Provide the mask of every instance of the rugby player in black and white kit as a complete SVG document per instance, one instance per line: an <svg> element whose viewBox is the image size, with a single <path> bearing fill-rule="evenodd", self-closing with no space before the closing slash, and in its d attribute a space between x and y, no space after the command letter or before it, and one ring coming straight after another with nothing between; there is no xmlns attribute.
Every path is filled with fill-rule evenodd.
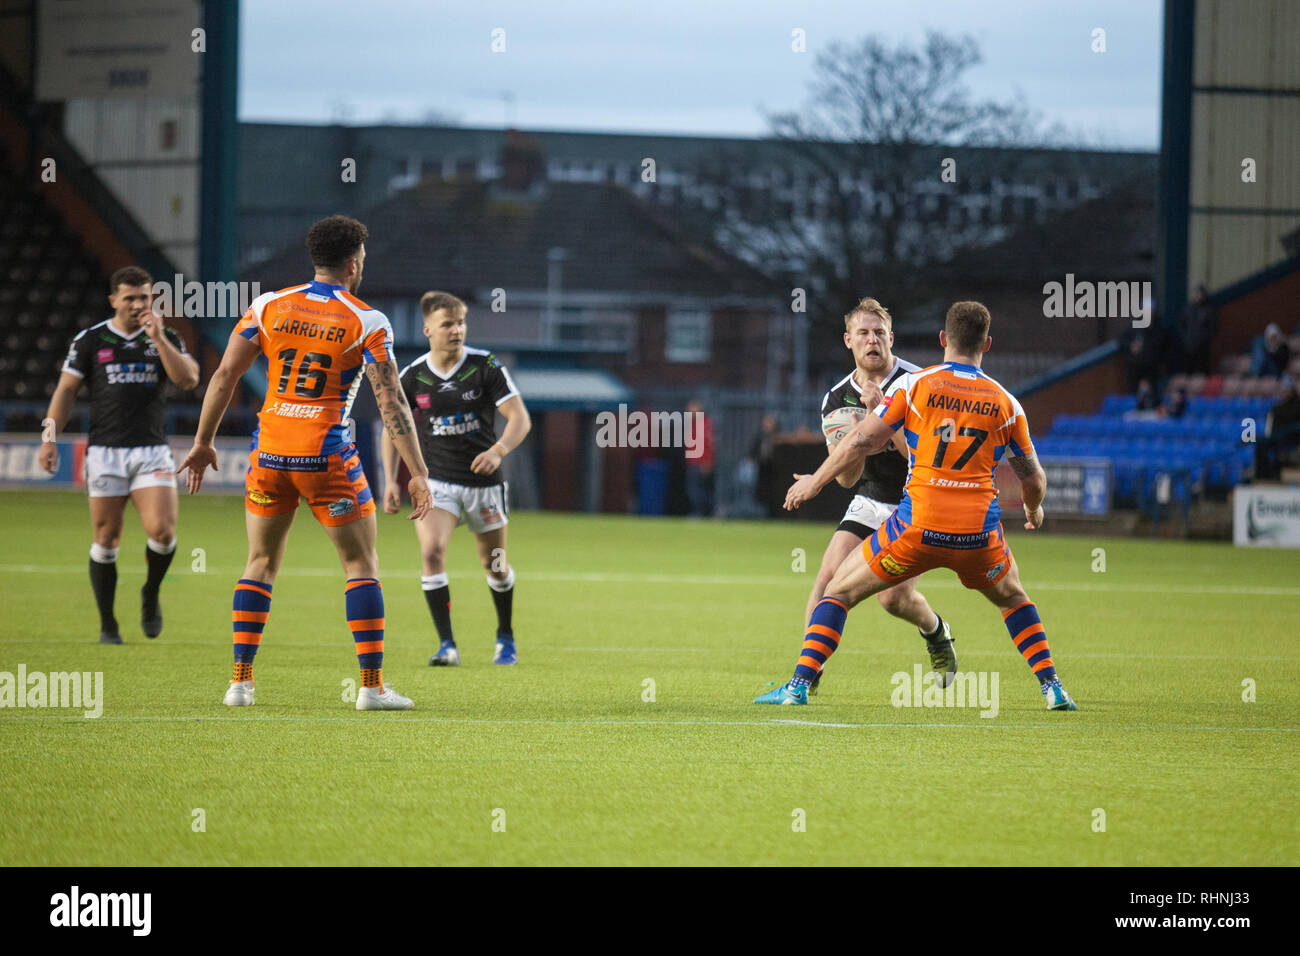
<svg viewBox="0 0 1300 956"><path fill-rule="evenodd" d="M838 475L836 481L843 487L856 489L853 498L827 547L803 617L806 625L840 563L890 517L901 500L909 469L906 453L898 448L898 442L867 458L860 472ZM892 355L893 336L891 314L875 298L864 298L845 317L844 343L855 359L855 369L825 394L821 409L822 417L841 407L861 408L869 415L881 402L889 387L900 377L919 368ZM916 626L925 640L934 671L944 675L943 684L947 686L956 670L956 658L949 624L938 616L915 586L916 577L877 593L878 601L887 612ZM821 677L820 672L809 690L815 692Z"/></svg>
<svg viewBox="0 0 1300 956"><path fill-rule="evenodd" d="M400 380L414 415L433 494L433 509L416 523L422 562L422 586L440 641L439 651L430 658L430 666L458 666L459 656L451 625L449 581L445 568L446 549L454 529L464 520L474 535L499 619L493 663L508 665L518 663L511 620L515 574L507 559L508 487L499 470L502 459L523 441L531 426L529 414L509 374L490 352L465 346L467 309L465 303L449 293L429 292L422 297L423 329L431 349L400 372ZM394 514L401 505L396 448L386 433L382 442L386 480L384 511Z"/></svg>
<svg viewBox="0 0 1300 956"><path fill-rule="evenodd" d="M65 426L83 382L89 389L90 426L84 463L93 534L90 552L90 577L101 620L100 644L123 644L114 612L118 553L127 499L133 501L147 537L147 580L141 591L141 625L146 637L156 638L163 628L158 591L176 549L177 498L174 461L164 430L166 381L188 391L199 383L199 368L179 334L152 311L151 277L142 269L132 266L117 270L111 277L109 300L115 315L80 332L72 341L45 419L40 461L51 474L58 468L57 434Z"/></svg>

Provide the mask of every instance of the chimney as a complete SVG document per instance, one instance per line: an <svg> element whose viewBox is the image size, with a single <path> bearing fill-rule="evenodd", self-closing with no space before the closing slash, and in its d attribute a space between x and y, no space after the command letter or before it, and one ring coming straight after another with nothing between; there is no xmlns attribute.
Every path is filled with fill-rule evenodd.
<svg viewBox="0 0 1300 956"><path fill-rule="evenodd" d="M517 130L507 130L507 138L501 154L501 162L503 174L499 184L502 191L513 193L525 193L545 181L545 170L541 143Z"/></svg>

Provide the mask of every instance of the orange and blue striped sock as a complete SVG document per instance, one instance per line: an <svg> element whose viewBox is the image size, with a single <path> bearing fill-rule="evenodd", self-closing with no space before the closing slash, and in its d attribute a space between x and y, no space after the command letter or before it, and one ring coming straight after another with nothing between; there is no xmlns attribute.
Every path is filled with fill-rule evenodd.
<svg viewBox="0 0 1300 956"><path fill-rule="evenodd" d="M259 647L264 628L269 616L272 594L272 584L248 579L240 579L234 588L232 616L234 663L234 673L233 680L237 682L253 680L253 661Z"/></svg>
<svg viewBox="0 0 1300 956"><path fill-rule="evenodd" d="M815 608L805 633L804 644L791 682L792 686L808 685L819 674L826 662L838 647L849 609L845 603L833 597L824 597Z"/></svg>
<svg viewBox="0 0 1300 956"><path fill-rule="evenodd" d="M1044 629L1033 601L1027 601L1003 612L1004 621L1015 644L1034 674L1041 683L1056 679L1056 672Z"/></svg>
<svg viewBox="0 0 1300 956"><path fill-rule="evenodd" d="M379 582L373 578L348 579L345 595L345 604L348 623L354 638L363 687L382 689L382 666L384 643L385 613L382 591Z"/></svg>

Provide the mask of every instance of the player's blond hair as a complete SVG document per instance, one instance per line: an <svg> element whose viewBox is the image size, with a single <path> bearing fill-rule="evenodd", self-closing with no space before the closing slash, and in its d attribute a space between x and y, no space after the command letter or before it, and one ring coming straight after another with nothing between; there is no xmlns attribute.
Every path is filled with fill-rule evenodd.
<svg viewBox="0 0 1300 956"><path fill-rule="evenodd" d="M468 310L464 301L449 293L438 291L428 291L421 298L420 303L423 317L427 317L439 309L444 309L454 314L463 314Z"/></svg>
<svg viewBox="0 0 1300 956"><path fill-rule="evenodd" d="M892 318L888 310L875 298L869 297L860 300L844 317L846 331L849 330L854 319L859 316L872 314L878 316L885 323L887 330L892 332Z"/></svg>

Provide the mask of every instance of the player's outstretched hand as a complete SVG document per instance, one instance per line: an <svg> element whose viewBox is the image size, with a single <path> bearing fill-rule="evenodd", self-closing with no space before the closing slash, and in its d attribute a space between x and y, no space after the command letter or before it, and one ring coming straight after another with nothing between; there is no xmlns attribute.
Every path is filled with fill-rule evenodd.
<svg viewBox="0 0 1300 956"><path fill-rule="evenodd" d="M177 474L188 469L187 484L189 494L195 494L200 490L206 469L210 466L214 471L218 469L216 451L212 446L195 444L183 462L177 470Z"/></svg>
<svg viewBox="0 0 1300 956"><path fill-rule="evenodd" d="M397 486L395 482L389 482L386 486L384 496L384 511L388 514L396 514L400 510L401 500L400 490Z"/></svg>
<svg viewBox="0 0 1300 956"><path fill-rule="evenodd" d="M784 505L785 510L795 510L804 502L816 496L819 489L815 486L812 475L801 475L796 473L794 477L798 480L788 489Z"/></svg>
<svg viewBox="0 0 1300 956"><path fill-rule="evenodd" d="M1024 526L1026 530L1036 530L1042 526L1045 516L1041 505L1032 511L1025 509L1026 522Z"/></svg>
<svg viewBox="0 0 1300 956"><path fill-rule="evenodd" d="M880 386L874 382L869 381L862 388L861 395L862 405L868 412L874 409L885 400Z"/></svg>
<svg viewBox="0 0 1300 956"><path fill-rule="evenodd" d="M408 517L411 520L418 520L428 513L432 505L432 491L428 478L412 477L407 485L414 509Z"/></svg>

